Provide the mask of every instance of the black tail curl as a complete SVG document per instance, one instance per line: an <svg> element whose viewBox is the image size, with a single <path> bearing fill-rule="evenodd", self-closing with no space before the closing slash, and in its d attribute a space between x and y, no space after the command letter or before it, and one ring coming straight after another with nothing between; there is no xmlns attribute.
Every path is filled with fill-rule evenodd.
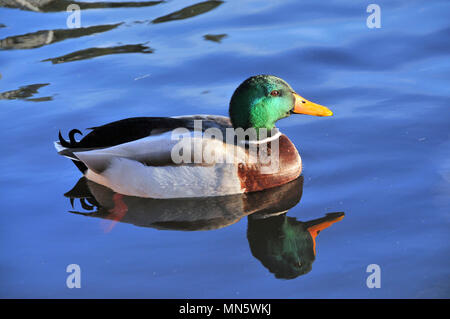
<svg viewBox="0 0 450 319"><path fill-rule="evenodd" d="M78 143L80 143L75 140L75 134L78 134L83 135L81 131L77 129L72 129L69 133L69 142L64 139L61 134L61 131L59 131L59 136L58 134L60 144L64 147L70 148L74 148L77 147Z"/></svg>

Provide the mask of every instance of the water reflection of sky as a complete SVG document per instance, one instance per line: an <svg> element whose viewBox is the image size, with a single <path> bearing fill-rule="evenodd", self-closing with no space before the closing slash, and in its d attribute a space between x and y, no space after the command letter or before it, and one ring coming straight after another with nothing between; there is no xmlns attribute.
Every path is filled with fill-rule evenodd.
<svg viewBox="0 0 450 319"><path fill-rule="evenodd" d="M449 297L448 199L449 189L448 138L449 34L448 1L377 1L382 9L382 29L372 31L366 27L366 2L333 1L326 5L312 1L226 1L209 11L194 17L154 24L150 22L191 5L196 1L174 1L146 7L83 10L82 27L121 24L111 29L82 36L64 33L64 40L30 49L0 50L1 71L0 92L10 92L30 85L43 84L29 98L0 100L0 108L3 157L0 163L1 198L0 295L4 297L354 297ZM299 148L304 162L304 191L301 203L290 210L287 215L305 221L322 217L328 212L345 211L346 219L319 234L317 258L310 273L290 281L279 281L251 255L246 237L247 219L222 229L206 232L172 232L141 228L120 223L106 236L97 222L69 214L70 205L63 195L78 179L79 175L69 162L57 157L51 144L60 130L89 127L130 116L160 116L198 113L227 114L228 101L235 87L248 76L259 73L274 73L285 79L305 97L331 107L335 114L333 118L292 117L279 122L279 126ZM0 8L0 40L50 30L66 30L66 12L33 12L25 10ZM93 48L109 48L127 45L149 46L154 53L109 54L60 64L42 61ZM65 265L76 262L82 265L85 287L77 291L65 289ZM365 267L373 262L381 265L383 273L381 290L368 290L365 285ZM227 34L220 43L204 40L206 35ZM33 103L26 99L52 97Z"/></svg>

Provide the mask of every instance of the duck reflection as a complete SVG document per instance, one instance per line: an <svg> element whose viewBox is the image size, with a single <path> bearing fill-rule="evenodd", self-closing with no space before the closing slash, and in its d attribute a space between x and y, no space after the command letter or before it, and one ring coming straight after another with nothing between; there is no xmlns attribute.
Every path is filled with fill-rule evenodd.
<svg viewBox="0 0 450 319"><path fill-rule="evenodd" d="M254 257L258 259L270 272L274 273L275 277L285 279L292 279L309 272L312 268L312 264L315 259L316 251L316 238L320 231L343 219L345 213L329 213L324 217L305 222L297 221L296 218L288 216L284 213L277 216L267 216L269 217L255 215L249 216L247 236L251 251Z"/></svg>
<svg viewBox="0 0 450 319"><path fill-rule="evenodd" d="M142 7L151 6L159 4L165 1L145 1L139 2L135 1L117 2L102 1L100 2L82 2L67 0L0 0L0 7L13 8L17 8L23 10L27 10L37 12L53 12L66 11L68 6L72 4L76 4L83 10L89 9L108 8Z"/></svg>
<svg viewBox="0 0 450 319"><path fill-rule="evenodd" d="M248 215L248 227L247 236L252 254L271 272L278 278L291 279L310 272L315 256L315 238L320 231L343 218L344 213L333 213L321 218L306 222L297 221L295 218L286 216L288 210L298 204L302 196L303 182L303 175L295 180L279 187L257 192L217 197L167 199L154 199L133 197L114 193L111 189L88 180L83 177L78 182L65 196L69 198L73 207L75 200L79 200L84 211L69 211L72 213L94 218L111 220L106 231L110 231L117 221L143 227L149 227L164 230L194 231L219 229L233 224Z"/></svg>
<svg viewBox="0 0 450 319"><path fill-rule="evenodd" d="M127 196L115 193L109 188L86 179L82 177L71 191L64 195L72 200L79 199L83 209L92 211L98 209L94 212L73 212L88 216L114 220L139 226L170 230L182 230L189 231L218 229L238 222L241 218L254 213L265 213L284 212L296 205L300 200L302 192L303 178L299 178L293 182L274 188L259 192L215 197L164 199L156 199Z"/></svg>

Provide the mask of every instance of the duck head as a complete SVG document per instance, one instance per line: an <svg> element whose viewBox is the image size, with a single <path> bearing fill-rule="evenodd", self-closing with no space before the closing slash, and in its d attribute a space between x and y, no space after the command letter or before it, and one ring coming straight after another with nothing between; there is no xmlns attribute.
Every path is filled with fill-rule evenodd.
<svg viewBox="0 0 450 319"><path fill-rule="evenodd" d="M327 108L321 105L316 104L305 99L295 92L287 82L273 75L257 75L249 78L242 83L235 91L231 99L229 111L231 122L235 128L240 127L246 129L252 127L257 129L264 128L270 130L275 127L275 122L283 118L290 116L292 113L305 114L317 116L331 116L333 113Z"/></svg>

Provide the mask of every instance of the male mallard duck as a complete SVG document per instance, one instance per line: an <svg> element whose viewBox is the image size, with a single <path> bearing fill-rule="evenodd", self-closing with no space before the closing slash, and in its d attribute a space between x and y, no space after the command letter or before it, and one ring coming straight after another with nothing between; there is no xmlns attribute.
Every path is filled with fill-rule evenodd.
<svg viewBox="0 0 450 319"><path fill-rule="evenodd" d="M59 154L69 157L84 174L86 178L110 188L117 193L132 196L155 198L165 198L219 196L257 191L278 186L296 179L301 173L302 168L301 159L293 143L284 135L275 129L275 122L296 113L320 116L331 116L332 112L328 108L311 102L301 97L282 79L269 75L259 75L248 78L236 90L231 99L229 110L230 118L212 115L201 115L174 117L142 117L125 119L90 129L93 130L79 141L75 141L74 135L82 133L78 130L71 130L68 142L59 133L59 142L54 142ZM232 128L241 130L255 129L256 137L245 140L241 143L224 141L217 138L217 130L224 133L223 138ZM201 150L212 150L213 160L195 157L193 161L180 161L174 158L174 154L192 159L187 147L193 142L200 142ZM275 165L268 167L252 151L254 146L266 154L279 155L270 163ZM198 121L202 121L200 135L197 129ZM207 134L208 129L215 129L215 135ZM223 161L216 160L222 156L229 160ZM265 130L269 130L268 134L261 134Z"/></svg>

